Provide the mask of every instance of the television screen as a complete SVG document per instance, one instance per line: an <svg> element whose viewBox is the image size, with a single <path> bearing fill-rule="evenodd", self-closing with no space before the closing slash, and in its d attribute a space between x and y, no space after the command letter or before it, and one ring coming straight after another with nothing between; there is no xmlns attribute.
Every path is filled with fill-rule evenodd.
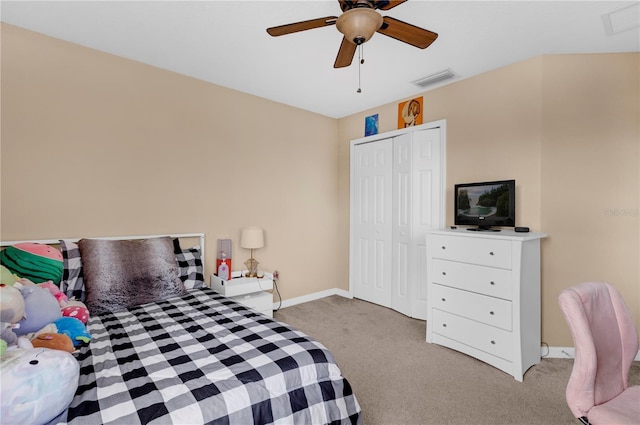
<svg viewBox="0 0 640 425"><path fill-rule="evenodd" d="M478 228L468 230L497 230L490 227L493 226L515 227L515 180L504 180L500 181L467 183L455 185L455 225L477 225Z"/></svg>

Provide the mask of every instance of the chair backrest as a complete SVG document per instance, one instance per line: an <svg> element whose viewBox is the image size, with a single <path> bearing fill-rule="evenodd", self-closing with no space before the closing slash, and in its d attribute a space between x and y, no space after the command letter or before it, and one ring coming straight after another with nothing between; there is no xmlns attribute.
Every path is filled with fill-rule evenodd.
<svg viewBox="0 0 640 425"><path fill-rule="evenodd" d="M638 335L631 315L618 291L610 284L598 282L586 282L561 291L559 298L559 303L571 331L575 347L575 357L572 372L566 390L567 403L576 417L586 416L588 411L594 406L608 401L623 392L628 386L628 371L638 351Z"/></svg>

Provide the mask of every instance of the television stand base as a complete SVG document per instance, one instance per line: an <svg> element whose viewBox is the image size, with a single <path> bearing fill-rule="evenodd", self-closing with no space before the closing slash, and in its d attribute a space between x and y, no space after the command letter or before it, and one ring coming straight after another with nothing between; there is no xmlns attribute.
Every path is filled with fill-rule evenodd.
<svg viewBox="0 0 640 425"><path fill-rule="evenodd" d="M502 230L500 229L495 229L490 227L484 226L479 226L475 228L467 228L468 231L482 231L495 232L499 232Z"/></svg>

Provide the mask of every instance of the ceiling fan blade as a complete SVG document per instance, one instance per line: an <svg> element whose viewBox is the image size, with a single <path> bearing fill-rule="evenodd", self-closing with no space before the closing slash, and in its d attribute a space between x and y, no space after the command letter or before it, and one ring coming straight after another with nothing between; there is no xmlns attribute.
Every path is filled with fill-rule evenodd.
<svg viewBox="0 0 640 425"><path fill-rule="evenodd" d="M328 17L320 18L304 21L268 28L267 31L271 36L279 36L293 33L326 26L333 25L337 22L337 17L333 16Z"/></svg>
<svg viewBox="0 0 640 425"><path fill-rule="evenodd" d="M383 18L383 23L381 27L377 32L422 49L424 49L433 43L437 39L438 34L393 18L387 16Z"/></svg>
<svg viewBox="0 0 640 425"><path fill-rule="evenodd" d="M385 0L382 0L375 2L375 6L377 9L384 10L388 10L393 8L407 1L408 0L388 0L390 1Z"/></svg>
<svg viewBox="0 0 640 425"><path fill-rule="evenodd" d="M334 65L334 68L338 68L345 67L349 66L352 62L357 46L353 43L347 40L344 36Z"/></svg>

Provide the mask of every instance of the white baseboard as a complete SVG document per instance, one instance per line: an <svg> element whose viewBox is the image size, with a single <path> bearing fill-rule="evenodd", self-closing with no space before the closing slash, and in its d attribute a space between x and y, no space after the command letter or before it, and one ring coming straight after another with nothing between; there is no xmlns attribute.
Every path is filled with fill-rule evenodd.
<svg viewBox="0 0 640 425"><path fill-rule="evenodd" d="M575 356L575 347L541 347L541 356L548 358L569 358L573 359ZM640 350L636 355L634 361L640 361Z"/></svg>
<svg viewBox="0 0 640 425"><path fill-rule="evenodd" d="M541 346L541 357L546 358L569 358L573 359L575 355L575 347L551 347Z"/></svg>
<svg viewBox="0 0 640 425"><path fill-rule="evenodd" d="M353 298L353 294L348 291L336 288L334 288L327 290L318 292L294 298L283 300L280 308L290 307L295 305L317 300L326 297L334 295L338 295L349 299ZM573 359L575 355L575 347L553 347L541 346L541 357L546 358L569 358ZM640 350L635 357L635 361L640 361ZM279 303L274 303L273 306L274 310L278 308Z"/></svg>
<svg viewBox="0 0 640 425"><path fill-rule="evenodd" d="M336 288L334 288L327 290L318 292L306 295L285 300L282 301L280 308L284 308L324 298L330 296L334 295L338 295L349 299L353 298L352 294L348 291ZM274 310L278 307L279 303L274 303L273 306Z"/></svg>

